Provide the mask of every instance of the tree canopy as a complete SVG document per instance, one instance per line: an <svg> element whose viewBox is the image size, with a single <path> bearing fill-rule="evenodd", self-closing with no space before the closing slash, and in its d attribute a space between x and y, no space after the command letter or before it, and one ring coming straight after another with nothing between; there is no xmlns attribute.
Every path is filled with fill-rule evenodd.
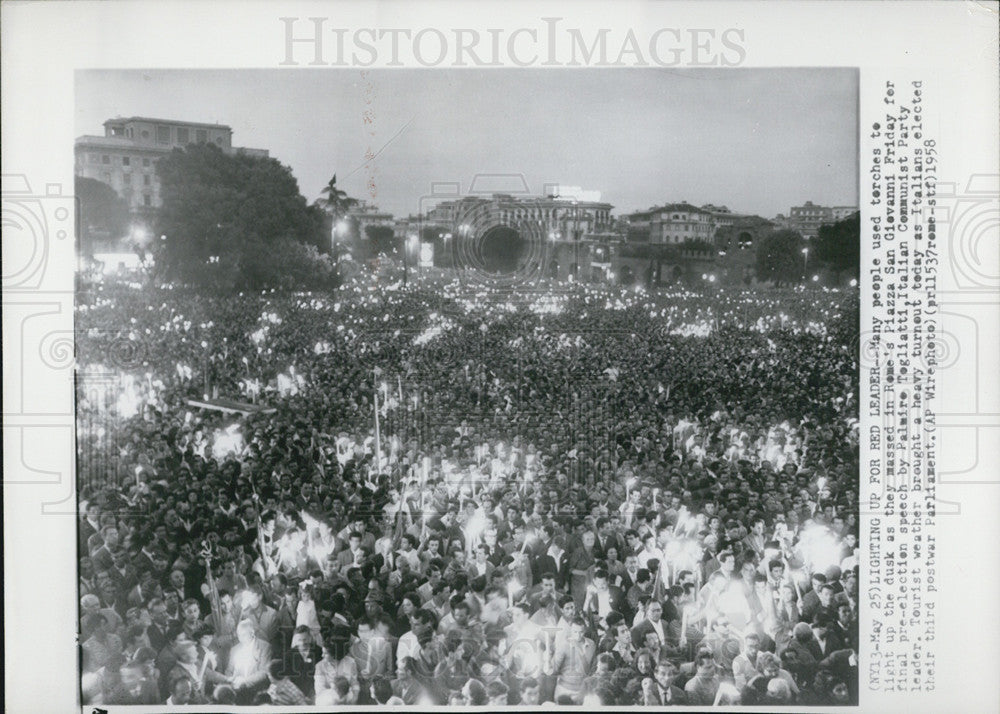
<svg viewBox="0 0 1000 714"><path fill-rule="evenodd" d="M397 248L394 229L390 226L370 225L365 227L365 235L369 250L370 255L375 256L381 254L390 254Z"/></svg>
<svg viewBox="0 0 1000 714"><path fill-rule="evenodd" d="M845 271L851 271L852 276L857 277L860 263L860 213L856 212L850 216L836 223L823 225L819 228L817 239L815 243L815 256L817 260L836 273L838 277Z"/></svg>
<svg viewBox="0 0 1000 714"><path fill-rule="evenodd" d="M712 244L702 239L695 238L693 239L687 239L682 243L680 245L681 250L693 252L714 253L715 249Z"/></svg>
<svg viewBox="0 0 1000 714"><path fill-rule="evenodd" d="M335 173L322 190L324 197L318 200L318 204L336 221L342 217L346 216L350 208L357 205L358 201L348 196L346 192L338 188L336 184L336 175Z"/></svg>
<svg viewBox="0 0 1000 714"><path fill-rule="evenodd" d="M322 260L316 248L325 245L324 218L321 212L307 204L290 169L274 159L240 154L227 154L211 143L175 150L157 163L157 171L160 177L162 205L157 217L157 234L165 236L157 258L157 267L165 277L222 289L254 289L279 286L288 283L289 261L305 261L291 273L320 276L325 273L321 266L311 273L309 263Z"/></svg>
<svg viewBox="0 0 1000 714"><path fill-rule="evenodd" d="M803 279L805 272L805 257L802 252L805 245L803 238L798 232L791 230L779 230L765 236L761 239L756 256L756 270L757 278L762 281L771 281L777 284L798 282Z"/></svg>
<svg viewBox="0 0 1000 714"><path fill-rule="evenodd" d="M78 249L81 255L93 256L95 244L99 241L113 242L125 236L129 226L129 210L126 202L118 196L112 187L98 180L77 176L74 190L79 209L78 223L79 229L79 244Z"/></svg>

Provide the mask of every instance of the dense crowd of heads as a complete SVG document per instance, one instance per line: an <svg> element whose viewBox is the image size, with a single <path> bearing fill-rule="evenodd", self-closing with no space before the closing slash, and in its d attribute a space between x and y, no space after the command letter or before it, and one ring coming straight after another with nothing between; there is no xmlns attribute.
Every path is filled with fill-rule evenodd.
<svg viewBox="0 0 1000 714"><path fill-rule="evenodd" d="M857 296L855 291L642 291L554 284L528 291L442 280L403 287L364 276L331 294L254 294L212 297L140 282L106 281L80 293L77 316L82 684L85 704L537 704L850 704L857 698ZM207 402L247 413L203 408Z"/></svg>

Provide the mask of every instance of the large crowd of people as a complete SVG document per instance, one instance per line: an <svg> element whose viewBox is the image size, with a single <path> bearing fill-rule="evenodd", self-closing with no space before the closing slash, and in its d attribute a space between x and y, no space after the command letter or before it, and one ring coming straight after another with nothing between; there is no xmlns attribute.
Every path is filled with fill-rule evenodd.
<svg viewBox="0 0 1000 714"><path fill-rule="evenodd" d="M365 274L330 294L248 294L212 297L138 278L97 282L80 292L77 311L81 685L84 704L253 705L338 704L479 705L847 705L857 702L858 495L857 298L856 290L645 290L553 284L522 291L439 278L397 286Z"/></svg>

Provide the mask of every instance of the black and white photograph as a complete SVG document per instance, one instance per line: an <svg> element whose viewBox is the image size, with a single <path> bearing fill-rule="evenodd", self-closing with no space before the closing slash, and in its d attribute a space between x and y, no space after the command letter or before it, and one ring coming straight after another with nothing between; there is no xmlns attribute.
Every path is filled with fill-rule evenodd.
<svg viewBox="0 0 1000 714"><path fill-rule="evenodd" d="M360 706L856 706L859 695L859 334L858 71L847 67L786 69L456 70L81 70L75 75L74 169L79 211L75 305L80 702L86 706Z"/></svg>
<svg viewBox="0 0 1000 714"><path fill-rule="evenodd" d="M0 3L4 590L4 710L19 713L597 710L1000 712L997 545L1000 541L1000 159L997 0L825 0L421 2L283 0L279 3L14 0Z"/></svg>

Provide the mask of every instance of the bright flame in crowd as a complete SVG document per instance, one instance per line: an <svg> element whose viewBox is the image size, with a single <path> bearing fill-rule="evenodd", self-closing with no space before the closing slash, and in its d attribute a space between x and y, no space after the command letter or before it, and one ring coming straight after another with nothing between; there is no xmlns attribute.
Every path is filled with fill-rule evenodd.
<svg viewBox="0 0 1000 714"><path fill-rule="evenodd" d="M223 430L218 430L215 435L212 448L212 454L216 459L221 460L242 450L243 446L243 436L239 424L234 424Z"/></svg>

